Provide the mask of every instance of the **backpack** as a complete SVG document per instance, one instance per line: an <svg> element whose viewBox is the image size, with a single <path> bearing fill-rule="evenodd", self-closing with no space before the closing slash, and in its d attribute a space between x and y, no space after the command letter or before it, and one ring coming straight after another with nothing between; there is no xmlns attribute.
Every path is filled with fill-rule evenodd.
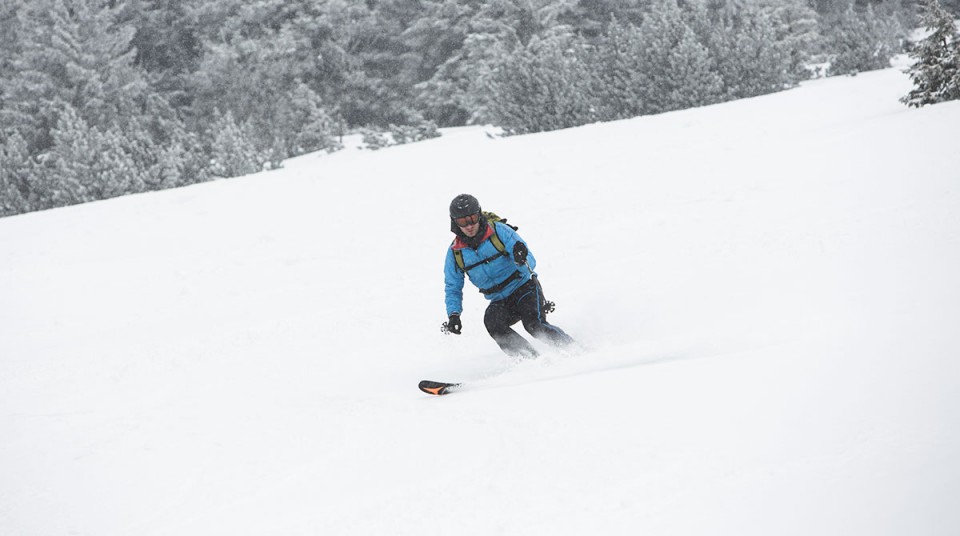
<svg viewBox="0 0 960 536"><path fill-rule="evenodd" d="M482 215L487 219L488 223L501 223L511 228L515 231L519 229L519 227L507 223L507 219L499 217L498 215L492 212L486 211L482 211Z"/></svg>

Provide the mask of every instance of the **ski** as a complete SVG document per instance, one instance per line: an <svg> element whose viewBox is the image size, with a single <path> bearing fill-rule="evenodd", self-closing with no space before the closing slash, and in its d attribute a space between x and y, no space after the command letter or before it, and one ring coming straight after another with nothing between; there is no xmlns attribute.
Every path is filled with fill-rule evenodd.
<svg viewBox="0 0 960 536"><path fill-rule="evenodd" d="M419 383L419 389L426 393L434 395L444 395L452 392L462 387L462 383L450 383L424 380Z"/></svg>

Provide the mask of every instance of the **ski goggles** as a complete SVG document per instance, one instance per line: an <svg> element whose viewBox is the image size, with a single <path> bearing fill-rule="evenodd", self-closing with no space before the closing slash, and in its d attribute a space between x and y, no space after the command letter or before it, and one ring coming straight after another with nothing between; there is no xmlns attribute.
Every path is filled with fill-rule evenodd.
<svg viewBox="0 0 960 536"><path fill-rule="evenodd" d="M480 216L479 212L468 216L456 218L455 219L456 224L460 227L466 227L475 224L479 221Z"/></svg>

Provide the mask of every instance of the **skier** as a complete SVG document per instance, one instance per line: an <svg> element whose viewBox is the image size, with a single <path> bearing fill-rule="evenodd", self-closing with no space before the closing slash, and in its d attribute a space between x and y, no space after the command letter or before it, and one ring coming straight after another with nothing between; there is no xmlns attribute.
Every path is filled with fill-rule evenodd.
<svg viewBox="0 0 960 536"><path fill-rule="evenodd" d="M451 231L457 236L447 251L444 270L445 280L445 300L448 322L443 324L443 332L460 335L462 329L461 314L465 274L490 302L484 316L484 324L489 334L507 355L517 357L534 357L539 355L532 345L510 327L520 321L526 331L539 340L560 347L574 343L573 339L562 330L546 322L546 306L553 307L543 299L542 289L533 270L537 263L526 244L512 227L500 222L488 221L476 198L468 194L460 194L450 204Z"/></svg>

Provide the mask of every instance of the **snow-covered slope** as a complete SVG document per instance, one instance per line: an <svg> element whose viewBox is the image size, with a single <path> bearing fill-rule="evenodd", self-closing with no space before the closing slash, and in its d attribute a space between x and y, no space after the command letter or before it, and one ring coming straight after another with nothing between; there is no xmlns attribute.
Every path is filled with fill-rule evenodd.
<svg viewBox="0 0 960 536"><path fill-rule="evenodd" d="M891 70L813 82L780 94L658 116L522 137L491 139L482 128L455 129L439 139L380 151L301 156L274 172L0 220L0 533L14 535L147 535L488 534L825 535L954 535L960 533L960 176L957 135L960 102L910 110L896 101L910 86L902 72ZM536 255L547 296L559 305L551 319L586 346L581 355L546 354L536 362L511 364L483 331L483 297L467 291L463 336L443 336L442 260L450 238L446 204L464 191L516 224ZM415 388L421 378L471 381L471 389L445 398L429 397Z"/></svg>

